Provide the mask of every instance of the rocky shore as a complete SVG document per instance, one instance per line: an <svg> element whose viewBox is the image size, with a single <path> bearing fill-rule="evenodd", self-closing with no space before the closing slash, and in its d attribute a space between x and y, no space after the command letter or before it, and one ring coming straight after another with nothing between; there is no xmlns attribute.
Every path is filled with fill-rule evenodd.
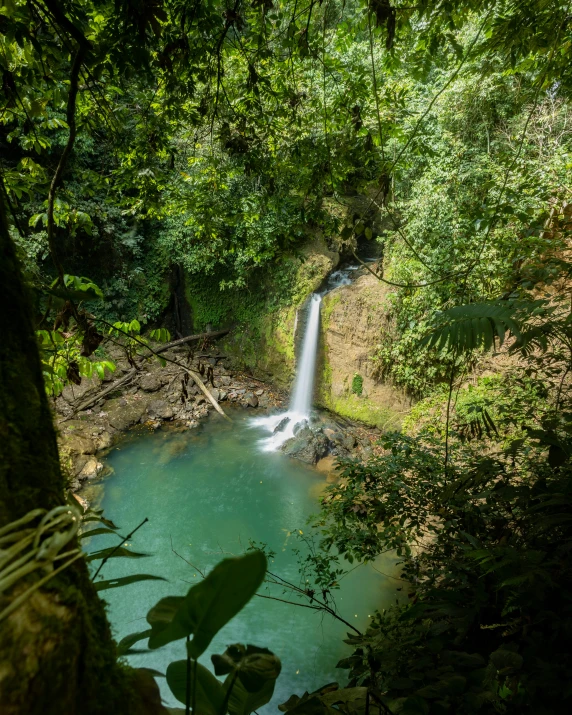
<svg viewBox="0 0 572 715"><path fill-rule="evenodd" d="M68 385L54 402L60 454L72 491L77 491L85 481L99 475L104 469L102 459L111 446L117 442L126 431L140 424L154 430L166 423L176 424L180 429L194 429L215 409L184 367L208 375L203 380L212 396L224 411L225 404L234 403L248 410L279 408L283 396L259 381L233 370L225 357L214 351L191 358L187 348L182 346L165 353L165 359L176 361L179 365L168 362L163 366L155 359L146 360L135 372L120 353L112 356L117 367L114 373L106 374L104 380L83 378L80 385ZM77 412L77 406L89 402L91 397L93 405ZM134 373L130 380L121 382L130 371ZM101 397L97 396L117 384L117 389L112 389Z"/></svg>
<svg viewBox="0 0 572 715"><path fill-rule="evenodd" d="M101 475L104 469L104 458L108 451L129 430L138 426L152 430L158 429L165 425L182 430L195 429L215 409L186 369L199 373L210 393L223 410L230 403L245 410L268 412L285 406L286 396L272 387L233 368L228 358L213 350L193 357L184 345L166 352L164 357L177 363L168 362L162 366L156 358L144 361L135 371L120 352L111 356L117 366L115 372L106 375L104 380L83 378L80 385L68 385L54 403L60 453L71 491L77 492L86 481ZM379 430L359 426L322 411L308 422L299 425L294 436L283 445L283 453L331 473L337 458L351 456L365 459L373 453ZM89 407L77 409L89 402Z"/></svg>

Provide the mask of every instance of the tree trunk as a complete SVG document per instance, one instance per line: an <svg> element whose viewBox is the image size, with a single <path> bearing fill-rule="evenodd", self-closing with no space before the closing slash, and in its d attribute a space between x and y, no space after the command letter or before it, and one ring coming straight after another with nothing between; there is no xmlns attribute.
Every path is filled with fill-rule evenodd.
<svg viewBox="0 0 572 715"><path fill-rule="evenodd" d="M156 686L147 697L140 694L150 686L140 687L141 673L117 663L114 645L102 602L93 588L84 560L80 559L38 590L0 624L0 712L4 715L112 715L166 712L159 703ZM31 305L8 230L3 200L0 195L0 528L39 506L49 510L64 503L65 481L61 471L53 422L44 389L40 361L33 328ZM0 597L0 611L41 576L33 574L18 582Z"/></svg>

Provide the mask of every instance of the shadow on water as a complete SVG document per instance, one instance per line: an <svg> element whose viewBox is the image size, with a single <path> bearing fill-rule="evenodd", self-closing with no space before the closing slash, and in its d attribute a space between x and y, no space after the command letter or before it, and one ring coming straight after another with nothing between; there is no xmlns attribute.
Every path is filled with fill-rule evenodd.
<svg viewBox="0 0 572 715"><path fill-rule="evenodd" d="M145 614L163 595L181 595L222 557L243 552L251 541L266 543L277 554L269 568L292 583L301 584L297 558L291 549L304 547L295 534L306 529L306 519L318 510L318 498L324 484L324 476L308 466L277 453L260 451L257 442L260 436L247 422L247 412L236 412L232 425L214 416L198 430L179 433L166 430L132 437L113 450L107 460L114 473L90 489L92 501L99 488L98 503L125 534L148 516L149 522L140 530L131 546L152 555L145 560L113 559L104 568L105 579L143 572L164 576L169 582L143 582L101 593L109 605L109 615L118 639L146 628ZM256 597L219 633L201 660L210 666L210 655L237 641L269 648L281 658L283 666L272 703L260 710L271 713L294 692L299 694L331 681L343 683L347 671L335 670L336 661L349 654L349 647L342 643L348 628L325 614L280 602ZM394 561L388 557L373 565L359 566L342 578L335 598L339 613L363 631L375 610L395 602L397 581L378 572L395 573ZM185 657L182 641L153 652L129 657L133 665L151 667L165 673L168 662ZM111 537L93 537L89 550L111 546ZM289 599L289 594L265 585L260 593ZM167 704L177 704L162 681L161 689ZM172 548L195 567L190 566L173 552Z"/></svg>

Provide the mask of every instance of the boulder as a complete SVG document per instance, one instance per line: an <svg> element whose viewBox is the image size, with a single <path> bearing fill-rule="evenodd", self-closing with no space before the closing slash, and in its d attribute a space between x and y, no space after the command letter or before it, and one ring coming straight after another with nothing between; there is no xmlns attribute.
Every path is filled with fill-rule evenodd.
<svg viewBox="0 0 572 715"><path fill-rule="evenodd" d="M156 418L166 420L172 419L174 415L174 411L171 405L167 401L158 399L160 400L154 400L150 402L147 408L147 411L152 418Z"/></svg>
<svg viewBox="0 0 572 715"><path fill-rule="evenodd" d="M295 424L293 429L293 433L295 436L303 430L308 428L308 421L304 419L304 420L301 421Z"/></svg>
<svg viewBox="0 0 572 715"><path fill-rule="evenodd" d="M95 445L98 451L101 450L106 449L111 446L112 440L111 434L107 431L103 431L103 432L94 438Z"/></svg>
<svg viewBox="0 0 572 715"><path fill-rule="evenodd" d="M103 468L103 464L96 459L91 457L85 464L77 476L80 480L94 478L101 472Z"/></svg>
<svg viewBox="0 0 572 715"><path fill-rule="evenodd" d="M275 434L284 430L287 425L290 421L290 417L285 416L282 420L281 420L275 428L273 432Z"/></svg>
<svg viewBox="0 0 572 715"><path fill-rule="evenodd" d="M140 379L139 383L142 390L146 392L154 392L160 389L162 385L159 379L153 374L144 374Z"/></svg>
<svg viewBox="0 0 572 715"><path fill-rule="evenodd" d="M128 402L122 398L107 401L105 408L110 425L115 429L119 431L124 431L139 422L141 418L145 413L145 403L133 400Z"/></svg>
<svg viewBox="0 0 572 715"><path fill-rule="evenodd" d="M67 452L72 453L90 455L94 454L96 450L96 447L92 439L83 435L77 434L72 434L68 436L66 435L64 439L64 447Z"/></svg>
<svg viewBox="0 0 572 715"><path fill-rule="evenodd" d="M220 391L216 388L212 388L212 386L209 390L210 393L215 400L218 401L220 400Z"/></svg>
<svg viewBox="0 0 572 715"><path fill-rule="evenodd" d="M227 386L231 384L231 377L227 375L221 375L219 379L220 384L224 386Z"/></svg>
<svg viewBox="0 0 572 715"><path fill-rule="evenodd" d="M287 455L309 464L315 464L328 453L328 442L326 438L323 434L314 432L306 425L292 438L286 441L281 449Z"/></svg>
<svg viewBox="0 0 572 715"><path fill-rule="evenodd" d="M258 405L258 399L256 395L252 392L246 392L244 395L243 400L245 404L255 409Z"/></svg>

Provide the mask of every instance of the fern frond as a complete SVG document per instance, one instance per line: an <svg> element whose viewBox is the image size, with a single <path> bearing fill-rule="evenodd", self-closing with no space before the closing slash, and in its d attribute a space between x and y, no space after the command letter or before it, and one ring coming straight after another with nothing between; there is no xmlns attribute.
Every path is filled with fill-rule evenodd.
<svg viewBox="0 0 572 715"><path fill-rule="evenodd" d="M455 351L459 353L464 353L476 349L489 350L495 346L496 338L502 346L508 332L518 340L521 336L521 323L516 317L516 309L512 306L486 303L457 306L443 312L441 316L445 323L423 339L421 345L442 350Z"/></svg>

